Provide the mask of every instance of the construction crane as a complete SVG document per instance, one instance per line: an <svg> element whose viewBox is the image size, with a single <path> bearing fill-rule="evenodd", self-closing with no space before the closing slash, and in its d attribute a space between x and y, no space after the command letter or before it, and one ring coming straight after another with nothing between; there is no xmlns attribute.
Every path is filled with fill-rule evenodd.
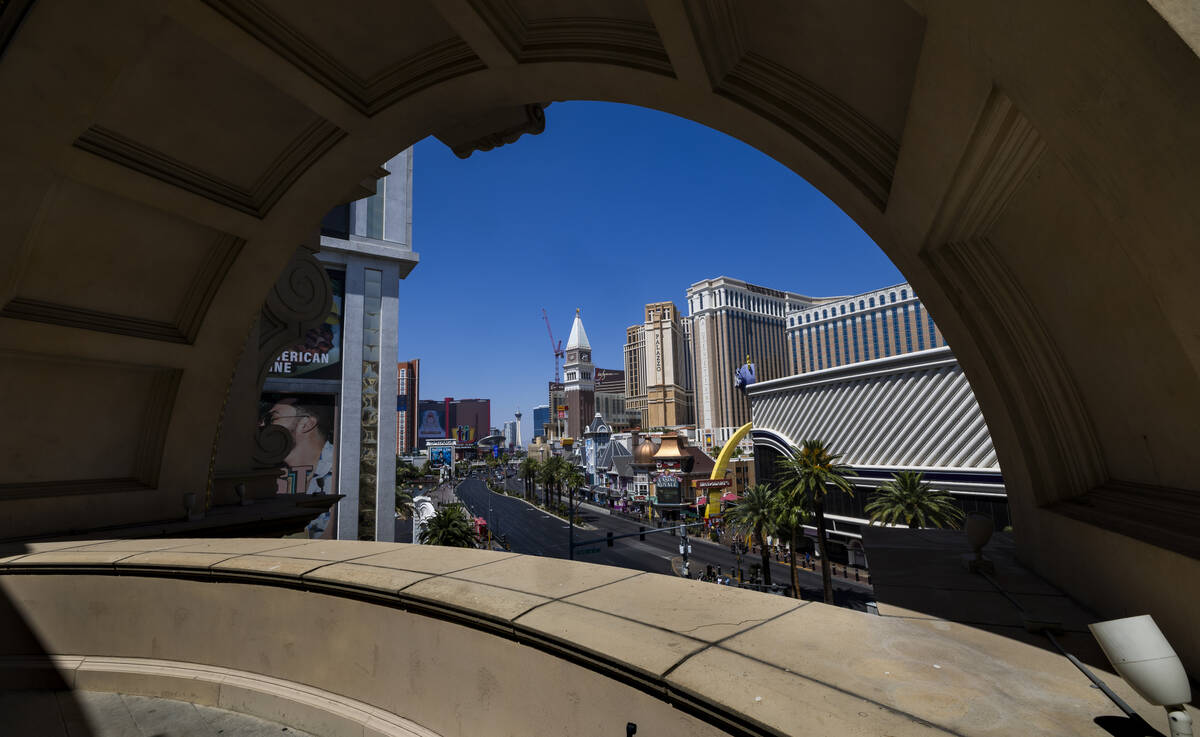
<svg viewBox="0 0 1200 737"><path fill-rule="evenodd" d="M561 380L560 362L564 357L564 353L561 340L555 341L549 319L545 309L543 307L542 311L543 317L549 337L555 361L554 382L558 384Z"/></svg>

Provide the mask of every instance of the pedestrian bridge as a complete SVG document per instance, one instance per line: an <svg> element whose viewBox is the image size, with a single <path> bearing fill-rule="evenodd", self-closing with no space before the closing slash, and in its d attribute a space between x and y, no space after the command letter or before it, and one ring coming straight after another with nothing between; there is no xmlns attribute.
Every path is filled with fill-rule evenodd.
<svg viewBox="0 0 1200 737"><path fill-rule="evenodd" d="M810 181L855 220L917 289L969 378L1004 473L1019 555L1043 576L1107 617L1152 612L1194 676L1200 672L1200 487L1195 464L1200 435L1200 340L1196 312L1200 265L1200 58L1200 16L1194 3L1159 0L1013 0L1009 2L774 0L431 0L419 2L12 0L0 3L0 317L0 379L7 418L0 433L0 540L31 540L117 529L195 534L221 520L269 522L270 503L241 506L237 489L273 488L258 459L280 448L255 423L262 377L275 352L327 312L328 287L312 257L322 214L374 186L380 162L434 133L463 156L502 145L555 122L541 113L546 100L599 100L644 106L696 121L744 141ZM716 667L686 687L646 687L718 704L743 681ZM905 689L815 676L792 695L863 693L880 702ZM723 651L714 648L661 673L671 683ZM125 621L150 619L179 592L163 590ZM204 616L199 606L183 619L234 628L248 613ZM776 684L738 659L723 663L764 689ZM276 633L243 627L244 653ZM759 257L791 261L804 255L779 245ZM376 499L388 498L389 473L379 473ZM943 702L921 689L917 712ZM357 637L329 625L326 638Z"/></svg>
<svg viewBox="0 0 1200 737"><path fill-rule="evenodd" d="M45 543L9 548L0 559L0 686L127 693L189 701L262 717L319 735L533 735L622 737L629 722L648 737L739 735L1096 735L1098 718L1122 721L1124 716L1063 657L1014 639L960 624L916 616L880 617L814 603L612 567L484 551L386 543L247 539L201 540L174 539ZM1152 721L1161 712L1140 701L1117 677L1106 677L1119 693Z"/></svg>

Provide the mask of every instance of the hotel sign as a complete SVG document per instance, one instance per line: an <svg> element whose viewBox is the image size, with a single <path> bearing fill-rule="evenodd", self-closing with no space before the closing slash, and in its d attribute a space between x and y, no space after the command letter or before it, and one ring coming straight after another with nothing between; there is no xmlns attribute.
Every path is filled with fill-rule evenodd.
<svg viewBox="0 0 1200 737"><path fill-rule="evenodd" d="M747 283L746 286L747 290L753 293L762 294L778 298L784 298L786 293L776 290Z"/></svg>

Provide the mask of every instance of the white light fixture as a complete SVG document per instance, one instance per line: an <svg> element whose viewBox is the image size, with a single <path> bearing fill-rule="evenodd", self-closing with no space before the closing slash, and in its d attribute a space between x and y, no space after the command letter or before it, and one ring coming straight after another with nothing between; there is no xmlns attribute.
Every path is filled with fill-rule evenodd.
<svg viewBox="0 0 1200 737"><path fill-rule="evenodd" d="M1192 722L1183 705L1191 700L1190 686L1187 675L1179 658L1150 615L1142 615L1092 624L1088 627L1119 675L1141 696L1150 703L1166 707L1172 737L1191 737L1193 733L1191 726Z"/></svg>

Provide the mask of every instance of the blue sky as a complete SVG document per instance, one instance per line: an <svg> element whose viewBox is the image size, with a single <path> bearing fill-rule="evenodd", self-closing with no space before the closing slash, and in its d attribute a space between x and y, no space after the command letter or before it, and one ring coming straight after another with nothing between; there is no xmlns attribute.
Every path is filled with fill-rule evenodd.
<svg viewBox="0 0 1200 737"><path fill-rule="evenodd" d="M566 340L576 308L580 308L598 367L623 369L624 328L640 321L644 303L669 299L684 308L685 288L704 278L726 275L770 287L814 295L850 294L904 280L871 239L833 203L796 174L751 147L705 126L652 110L608 103L568 102L548 107L546 132L461 161L433 137L415 147L413 241L421 262L400 286L399 360L422 359L421 398L483 397L492 399L492 425L499 426L521 407L525 442L529 441L533 406L546 402L546 383L553 375L553 357L540 310L547 309L556 339Z"/></svg>

